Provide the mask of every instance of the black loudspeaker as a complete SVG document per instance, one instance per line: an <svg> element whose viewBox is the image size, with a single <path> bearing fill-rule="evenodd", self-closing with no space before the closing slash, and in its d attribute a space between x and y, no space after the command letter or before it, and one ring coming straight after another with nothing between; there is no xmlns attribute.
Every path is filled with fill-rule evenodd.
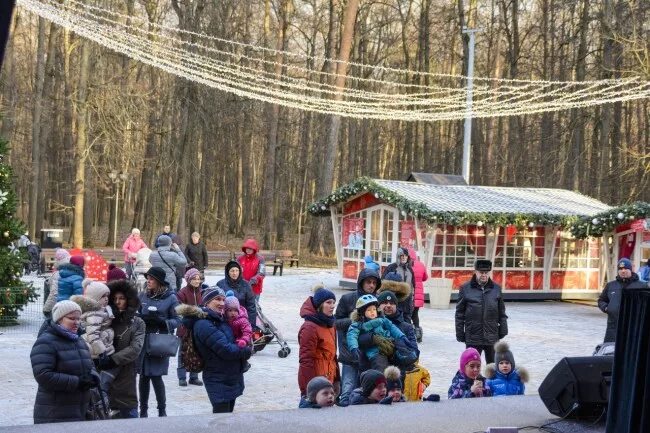
<svg viewBox="0 0 650 433"><path fill-rule="evenodd" d="M608 403L614 356L590 356L588 357L579 357L563 358L548 374L540 386L538 392L545 405L552 414L562 418L586 418L595 419L601 417L607 407Z"/></svg>

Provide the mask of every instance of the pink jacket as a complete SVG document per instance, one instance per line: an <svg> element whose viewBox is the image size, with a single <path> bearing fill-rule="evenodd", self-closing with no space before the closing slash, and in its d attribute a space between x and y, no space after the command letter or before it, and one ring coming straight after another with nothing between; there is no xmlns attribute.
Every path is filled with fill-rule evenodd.
<svg viewBox="0 0 650 433"><path fill-rule="evenodd" d="M409 255L413 262L412 267L414 275L415 282L414 299L414 307L421 308L424 306L424 292L423 285L424 281L428 280L428 276L427 272L426 267L422 262L418 260L416 255L413 249L409 249Z"/></svg>
<svg viewBox="0 0 650 433"><path fill-rule="evenodd" d="M130 253L135 254L142 248L147 248L146 243L140 238L136 239L133 235L129 235L122 247L122 249L125 254L125 259L124 257L125 262L135 263L137 258L133 257L133 258L129 257Z"/></svg>
<svg viewBox="0 0 650 433"><path fill-rule="evenodd" d="M229 323L234 335L235 339L235 343L240 347L244 347L252 343L252 328L250 323L248 319L248 312L244 307L240 307L239 316Z"/></svg>

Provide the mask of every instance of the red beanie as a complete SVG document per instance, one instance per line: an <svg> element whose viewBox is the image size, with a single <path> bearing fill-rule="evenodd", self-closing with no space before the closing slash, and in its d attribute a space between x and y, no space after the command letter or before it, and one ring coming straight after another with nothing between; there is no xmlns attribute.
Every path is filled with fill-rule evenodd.
<svg viewBox="0 0 650 433"><path fill-rule="evenodd" d="M117 280L126 280L126 275L124 271L113 264L110 264L108 268L107 277L106 275L107 281L108 282L109 282Z"/></svg>
<svg viewBox="0 0 650 433"><path fill-rule="evenodd" d="M85 264L85 260L83 256L72 256L70 259L70 263L72 264L80 267L83 268Z"/></svg>

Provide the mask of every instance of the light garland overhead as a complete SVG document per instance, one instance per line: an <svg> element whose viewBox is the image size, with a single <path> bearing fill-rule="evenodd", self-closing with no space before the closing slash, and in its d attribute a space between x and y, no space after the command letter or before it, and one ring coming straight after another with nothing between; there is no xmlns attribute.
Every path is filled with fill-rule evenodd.
<svg viewBox="0 0 650 433"><path fill-rule="evenodd" d="M309 69L304 66L308 60L324 62L325 59L265 48L156 24L137 16L128 16L103 8L84 4L76 0L65 0L64 5L58 0L18 0L19 6L112 50L185 79L240 96L292 108L355 118L416 121L457 120L470 116L477 118L531 114L646 98L650 98L650 82L635 77L621 80L603 80L587 82L565 82L474 78L473 105L471 112L467 112L464 83L465 77L421 72L349 62L350 73L360 71L358 76L347 76L349 85L342 92L332 84L336 74ZM432 85L413 84L413 77L427 77ZM282 54L287 61L280 65L272 59L277 54ZM273 72L275 66L282 66L284 72L279 76ZM342 93L342 100L335 100L333 96Z"/></svg>

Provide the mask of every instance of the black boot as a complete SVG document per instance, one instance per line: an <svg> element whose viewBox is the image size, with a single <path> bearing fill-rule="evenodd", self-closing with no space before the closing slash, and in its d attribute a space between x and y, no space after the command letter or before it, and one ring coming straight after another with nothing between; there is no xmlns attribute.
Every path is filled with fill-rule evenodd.
<svg viewBox="0 0 650 433"><path fill-rule="evenodd" d="M167 416L166 411L166 407L164 406L159 406L158 409L158 416L161 417L165 417Z"/></svg>
<svg viewBox="0 0 650 433"><path fill-rule="evenodd" d="M141 405L140 408L140 418L147 418L148 416L148 406L144 405Z"/></svg>
<svg viewBox="0 0 650 433"><path fill-rule="evenodd" d="M420 343L422 342L423 334L422 328L418 326L418 327L415 328L416 340L419 344Z"/></svg>

